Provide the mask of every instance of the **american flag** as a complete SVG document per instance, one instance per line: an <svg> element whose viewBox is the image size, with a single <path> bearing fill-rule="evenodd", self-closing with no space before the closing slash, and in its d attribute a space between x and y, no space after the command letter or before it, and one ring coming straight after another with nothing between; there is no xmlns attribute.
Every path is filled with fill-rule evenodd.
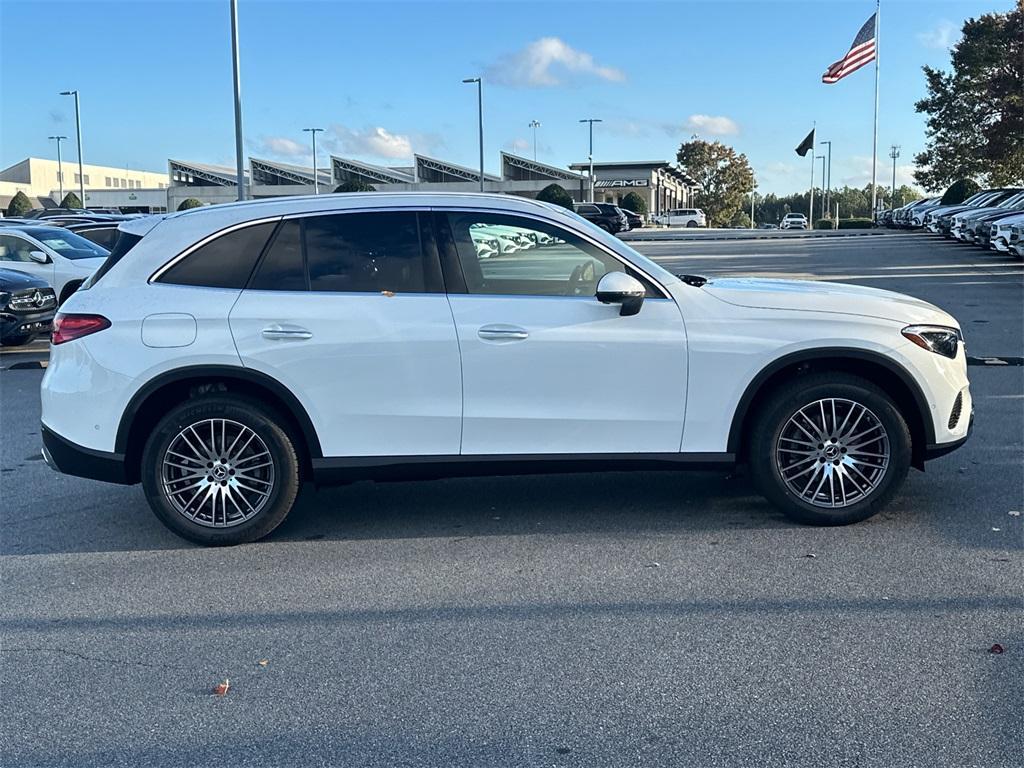
<svg viewBox="0 0 1024 768"><path fill-rule="evenodd" d="M828 84L834 83L855 71L876 58L876 42L875 38L876 24L876 14L873 14L862 27L856 36L849 50L843 58L832 64L822 76L822 82Z"/></svg>

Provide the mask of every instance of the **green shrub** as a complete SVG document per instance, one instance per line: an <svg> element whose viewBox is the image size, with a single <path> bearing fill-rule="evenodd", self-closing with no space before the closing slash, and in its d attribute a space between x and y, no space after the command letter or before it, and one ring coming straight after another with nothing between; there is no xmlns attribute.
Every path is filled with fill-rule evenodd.
<svg viewBox="0 0 1024 768"><path fill-rule="evenodd" d="M640 215L645 215L648 211L646 200L635 191L631 191L623 197L619 203L620 208L631 211Z"/></svg>
<svg viewBox="0 0 1024 768"><path fill-rule="evenodd" d="M65 195L59 207L67 209L82 209L84 206L78 195L73 192L67 192Z"/></svg>
<svg viewBox="0 0 1024 768"><path fill-rule="evenodd" d="M952 205L960 203L964 200L980 190L979 184L968 178L964 178L953 183L945 192L940 201L941 205Z"/></svg>
<svg viewBox="0 0 1024 768"><path fill-rule="evenodd" d="M838 229L871 229L873 224L871 218L853 218L851 219L840 219L838 225Z"/></svg>
<svg viewBox="0 0 1024 768"><path fill-rule="evenodd" d="M833 221L830 219L817 219L814 224L814 229L819 230L828 230L833 229Z"/></svg>
<svg viewBox="0 0 1024 768"><path fill-rule="evenodd" d="M203 205L198 199L194 198L187 198L181 202L177 208L178 211L182 211L200 207Z"/></svg>
<svg viewBox="0 0 1024 768"><path fill-rule="evenodd" d="M538 194L536 199L540 201L562 206L570 210L574 210L573 200L570 194L561 186L553 182L541 190Z"/></svg>
<svg viewBox="0 0 1024 768"><path fill-rule="evenodd" d="M375 187L368 183L357 179L343 182L334 191L334 193L372 192L376 191Z"/></svg>
<svg viewBox="0 0 1024 768"><path fill-rule="evenodd" d="M11 217L20 217L32 210L32 204L28 197L24 192L19 190L14 196L10 202L6 210L6 216Z"/></svg>

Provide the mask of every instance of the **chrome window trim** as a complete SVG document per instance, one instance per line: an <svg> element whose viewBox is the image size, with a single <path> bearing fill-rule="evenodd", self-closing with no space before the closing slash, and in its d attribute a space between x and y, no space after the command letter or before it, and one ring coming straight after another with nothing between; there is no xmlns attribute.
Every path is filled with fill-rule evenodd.
<svg viewBox="0 0 1024 768"><path fill-rule="evenodd" d="M183 250L152 273L146 283L151 285L170 269L198 249L220 237L238 230L254 226L280 221L282 216L278 215L271 217L266 217L239 222L216 231L207 235Z"/></svg>

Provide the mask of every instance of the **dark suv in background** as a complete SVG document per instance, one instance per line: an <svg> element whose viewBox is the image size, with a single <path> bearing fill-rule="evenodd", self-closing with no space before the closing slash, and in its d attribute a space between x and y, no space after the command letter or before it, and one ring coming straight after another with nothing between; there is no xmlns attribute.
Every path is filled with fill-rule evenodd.
<svg viewBox="0 0 1024 768"><path fill-rule="evenodd" d="M605 203L576 203L573 208L577 214L612 234L622 231L627 231L630 227L625 214L616 205Z"/></svg>
<svg viewBox="0 0 1024 768"><path fill-rule="evenodd" d="M0 346L19 346L31 342L36 336L50 332L57 306L56 297L53 290L44 280L17 270L0 268Z"/></svg>

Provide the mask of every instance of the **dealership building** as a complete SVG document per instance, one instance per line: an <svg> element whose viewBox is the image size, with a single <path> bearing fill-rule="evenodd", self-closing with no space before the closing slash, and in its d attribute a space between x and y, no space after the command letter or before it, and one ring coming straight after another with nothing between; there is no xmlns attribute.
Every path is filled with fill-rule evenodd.
<svg viewBox="0 0 1024 768"><path fill-rule="evenodd" d="M473 192L481 190L480 170L417 153L408 164L390 166L332 155L325 168L314 168L251 157L243 173L244 197L250 199L332 192L338 185L348 182L365 183L380 191L409 192ZM235 201L238 197L238 179L235 167L171 159L165 174L123 170L85 165L86 208L117 207L127 211L159 212L176 210L185 199L194 198L207 205ZM594 199L598 202L619 203L630 191L642 195L651 214L690 205L695 182L666 161L594 162ZM551 183L561 186L577 202L590 199L589 163L575 163L564 169L506 152L500 152L500 174L483 173L483 190L532 198ZM54 207L60 203L55 162L31 158L0 172L0 203L5 208L18 188L27 193L35 206ZM64 162L64 191L77 191L77 176L72 183L72 163Z"/></svg>

